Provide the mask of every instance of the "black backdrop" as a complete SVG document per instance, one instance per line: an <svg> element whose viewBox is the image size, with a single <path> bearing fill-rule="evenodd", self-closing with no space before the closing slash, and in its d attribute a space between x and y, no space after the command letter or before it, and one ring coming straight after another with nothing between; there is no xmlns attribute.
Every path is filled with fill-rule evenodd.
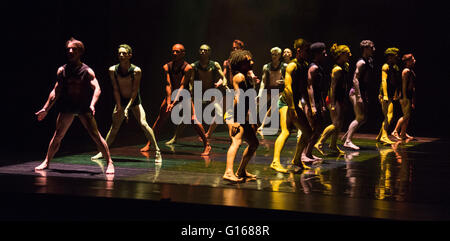
<svg viewBox="0 0 450 241"><path fill-rule="evenodd" d="M279 1L259 0L133 1L113 0L81 1L34 2L12 1L3 4L2 26L3 58L2 84L4 88L2 118L2 149L11 155L37 152L43 155L54 130L56 114L53 110L45 121L38 123L34 114L45 102L54 84L57 67L65 63L64 43L71 36L83 41L87 47L83 60L95 71L102 89L102 95L97 105L96 117L101 133L105 136L111 122L111 113L114 105L111 88L107 74L108 66L116 63L116 47L122 43L129 43L134 49L133 62L144 70L141 93L149 124L153 124L161 101L164 95L161 66L170 59L170 47L177 42L185 44L188 62L196 60L198 47L205 42L212 47L212 58L222 63L229 55L232 41L237 38L244 41L256 60L255 71L260 76L263 64L270 61L269 49L274 46L291 47L294 39L302 37L310 41L324 41L329 47L333 42L350 45L353 55L351 62L352 67L361 53L358 46L361 39L370 39L375 42L377 50L375 57L377 72L375 88L378 88L380 67L384 62L383 52L387 47L398 46L402 53L411 52L416 56L417 92L417 107L411 122L410 133L417 136L448 137L449 131L446 118L449 74L447 57L449 49L448 16L445 7L431 2L382 0L376 1L347 1L287 0ZM86 146L95 147L79 123L75 121L63 143L63 149L70 150ZM123 127L129 131L119 134L118 143L145 143L145 138L134 121ZM378 104L374 101L369 122L361 131L376 133L380 127L382 116ZM395 111L398 115L402 112L398 107ZM397 114L393 126L398 118Z"/></svg>

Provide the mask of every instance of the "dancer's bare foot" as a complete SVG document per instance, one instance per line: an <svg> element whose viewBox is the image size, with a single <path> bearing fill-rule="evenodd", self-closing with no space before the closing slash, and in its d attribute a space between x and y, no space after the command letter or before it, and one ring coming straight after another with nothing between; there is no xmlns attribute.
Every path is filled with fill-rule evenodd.
<svg viewBox="0 0 450 241"><path fill-rule="evenodd" d="M226 180L233 182L242 182L243 180L243 178L239 178L235 176L232 172L225 172L224 176L223 174L223 179Z"/></svg>
<svg viewBox="0 0 450 241"><path fill-rule="evenodd" d="M398 140L401 140L402 139L396 130L395 130L390 134L393 136Z"/></svg>
<svg viewBox="0 0 450 241"><path fill-rule="evenodd" d="M107 167L106 174L113 174L115 173L115 169L113 163L111 162L109 162Z"/></svg>
<svg viewBox="0 0 450 241"><path fill-rule="evenodd" d="M146 152L150 151L151 142L149 140L146 145L142 148L139 150L142 152Z"/></svg>
<svg viewBox="0 0 450 241"><path fill-rule="evenodd" d="M202 151L201 156L209 156L211 151L212 147L208 144L205 148L203 152Z"/></svg>
<svg viewBox="0 0 450 241"><path fill-rule="evenodd" d="M101 152L98 153L94 156L91 157L91 160L96 160L104 158L103 157Z"/></svg>
<svg viewBox="0 0 450 241"><path fill-rule="evenodd" d="M176 138L172 138L172 139L166 142L165 141L165 145L171 145L176 144L177 141Z"/></svg>
<svg viewBox="0 0 450 241"><path fill-rule="evenodd" d="M156 152L155 159L155 163L162 163L162 158L161 153L158 149Z"/></svg>
<svg viewBox="0 0 450 241"><path fill-rule="evenodd" d="M314 147L321 155L325 156L325 154L323 150L323 144L316 143L314 146Z"/></svg>
<svg viewBox="0 0 450 241"><path fill-rule="evenodd" d="M240 178L254 178L258 177L254 174L249 173L246 169L245 171L245 175L243 172L242 174L236 173L235 175Z"/></svg>
<svg viewBox="0 0 450 241"><path fill-rule="evenodd" d="M284 168L280 163L281 162L272 162L270 166L270 168L271 168L278 172L284 173L288 173L288 169Z"/></svg>
<svg viewBox="0 0 450 241"><path fill-rule="evenodd" d="M49 168L49 162L47 161L43 161L39 166L35 167L35 170L44 170Z"/></svg>

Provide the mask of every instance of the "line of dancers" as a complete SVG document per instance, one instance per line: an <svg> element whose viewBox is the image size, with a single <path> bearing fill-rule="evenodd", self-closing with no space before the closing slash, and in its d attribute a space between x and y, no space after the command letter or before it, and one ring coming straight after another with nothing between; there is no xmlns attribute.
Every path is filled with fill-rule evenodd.
<svg viewBox="0 0 450 241"><path fill-rule="evenodd" d="M270 50L272 62L264 64L261 81L254 73L252 68L254 63L252 54L240 40L233 41L232 50L228 59L223 62L223 70L219 63L210 59L211 48L204 43L199 49L199 60L191 64L185 61L185 47L181 44L175 44L172 48L172 60L163 66L165 91L166 95L162 102L157 119L151 128L148 124L145 112L141 102L140 89L142 70L131 62L133 51L129 45L125 44L120 45L117 50L119 63L109 68L109 75L113 89L115 105L112 115L112 123L105 140L98 130L94 116L97 101L101 93L94 71L81 61L84 50L84 43L71 37L66 43L67 63L57 69L57 81L45 104L36 114L39 121L43 120L51 108L56 104L58 112L55 131L44 160L35 170L47 169L72 121L77 115L100 151L92 159L104 158L108 163L106 173L111 175L116 171L108 148L113 142L123 121L128 121L130 110L138 121L148 141L141 151L149 152L153 143L155 151L155 162L162 162L161 152L156 138L176 105L182 102L181 90L188 89L193 93L192 88L194 81L202 81L202 92L215 87L223 92L234 90L231 109L226 106L227 99L206 101L202 104L213 103L216 112L226 123L231 141L227 154L226 168L223 179L233 182L239 182L257 177L247 171L247 165L259 146L257 133L262 134L266 124L267 116L277 114L272 109L278 109L281 131L275 142L273 160L270 167L276 171L286 173L306 169L323 159L312 154L314 148L323 156L344 154L337 144L339 134L343 126L344 108L348 99L353 106L355 117L342 138L343 146L352 150L360 150L352 141L354 134L367 119L370 96L370 87L374 80L374 62L372 57L375 50L375 44L369 40L361 40L362 57L358 60L353 75L349 70L350 48L346 45L333 44L328 52L325 44L321 42L310 43L301 38L294 41L293 50L287 48L283 51L277 46ZM393 115L393 102L399 100L403 114L391 135L400 140L413 139L406 132L412 111L415 107L415 57L409 53L401 57L404 67L401 72L399 65L399 48L392 47L385 50L386 61L381 70L381 81L378 98L384 117L381 128L376 140L386 145L395 143L388 138L388 132ZM277 96L269 96L265 105L269 108L259 127L249 121L249 100L239 98L240 90L256 89L259 85L259 89L255 102L261 101L263 90L277 89L281 92L278 98L277 108L271 108L271 99ZM214 121L206 132L197 117L193 100L191 100L191 123L204 145L202 156L210 155L212 149L208 139L212 134L217 125ZM289 166L284 168L280 161L280 155L293 127L299 132L295 153ZM238 169L235 173L233 166L237 152L244 141L248 144L242 156ZM166 144L176 143L185 125L181 124L176 127L174 135ZM334 63L331 73L326 73L323 67L330 53ZM244 105L245 122L238 122L237 105ZM326 115L329 111L332 123L325 127ZM325 149L323 144L330 138L329 148Z"/></svg>

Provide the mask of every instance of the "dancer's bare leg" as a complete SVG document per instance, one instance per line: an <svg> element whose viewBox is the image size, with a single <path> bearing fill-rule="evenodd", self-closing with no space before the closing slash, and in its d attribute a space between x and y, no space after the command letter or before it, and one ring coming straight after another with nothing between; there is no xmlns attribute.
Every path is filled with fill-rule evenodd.
<svg viewBox="0 0 450 241"><path fill-rule="evenodd" d="M117 105L116 105L113 112L112 117L112 124L109 130L105 139L108 146L109 147L111 146L114 141L119 130L125 118L123 110L119 112L117 109ZM103 156L101 152L100 152L95 155L96 156L91 157L92 160L103 158Z"/></svg>
<svg viewBox="0 0 450 241"><path fill-rule="evenodd" d="M107 161L108 163L107 167L106 174L112 174L115 172L113 162L111 158L108 146L106 142L103 138L98 130L98 128L95 119L90 112L85 114L81 114L80 113L79 118L81 122L88 132L88 133L96 144L99 150Z"/></svg>
<svg viewBox="0 0 450 241"><path fill-rule="evenodd" d="M160 149L156 141L155 135L154 134L153 129L151 129L146 120L146 115L142 105L136 105L132 110L135 117L139 122L142 129L149 143L150 142L152 141L155 145L156 155L156 161L158 162L162 161L161 156ZM147 146L143 148L139 151L144 152L149 151L149 147L148 145L148 149Z"/></svg>
<svg viewBox="0 0 450 241"><path fill-rule="evenodd" d="M201 154L201 156L207 156L210 154L211 148L211 147L207 138L206 138L204 129L201 123L197 120L193 103L192 104L192 119L191 119L195 130L202 140L204 146L204 150Z"/></svg>
<svg viewBox="0 0 450 241"><path fill-rule="evenodd" d="M248 125L244 128L244 132L243 139L249 144L248 147L244 150L241 162L236 173L236 177L256 178L256 175L249 173L246 168L248 163L255 153L259 145L259 142L256 136L256 134L252 127Z"/></svg>
<svg viewBox="0 0 450 241"><path fill-rule="evenodd" d="M239 148L242 143L242 139L244 132L244 130L242 126L241 127L239 123L236 123L232 124L228 124L229 132L229 134L232 140L232 142L228 150L227 155L227 159L226 168L225 172L223 176L223 179L228 180L234 182L238 182L243 180L243 178L239 178L234 174L233 167L234 162L237 152Z"/></svg>
<svg viewBox="0 0 450 241"><path fill-rule="evenodd" d="M45 159L39 166L35 167L35 170L41 170L48 169L50 161L52 160L55 154L58 150L60 146L60 144L67 131L72 123L74 118L74 114L68 113L59 113L59 114L56 121L56 126L54 135L50 142L47 153Z"/></svg>
<svg viewBox="0 0 450 241"><path fill-rule="evenodd" d="M280 121L281 131L275 142L273 160L270 166L273 169L279 172L286 173L289 171L281 165L280 160L280 156L283 149L286 141L288 138L290 134L289 130L291 126L291 122L289 117L288 119L287 115L288 107L286 106L279 109L280 117Z"/></svg>

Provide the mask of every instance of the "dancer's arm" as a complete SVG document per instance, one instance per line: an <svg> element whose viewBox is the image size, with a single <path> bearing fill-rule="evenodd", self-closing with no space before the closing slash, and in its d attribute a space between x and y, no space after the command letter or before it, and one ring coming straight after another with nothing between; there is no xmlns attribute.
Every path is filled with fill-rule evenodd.
<svg viewBox="0 0 450 241"><path fill-rule="evenodd" d="M219 79L215 84L215 86L216 88L220 86L225 86L223 87L227 86L227 81L228 81L225 76L224 72L223 72L221 67L219 63L218 62L214 62L215 64L215 66L219 75Z"/></svg>
<svg viewBox="0 0 450 241"><path fill-rule="evenodd" d="M356 102L362 103L363 100L362 99L359 84L359 79L360 81L362 71L365 66L365 62L363 60L359 60L356 65L355 74L354 72L353 81L353 87L355 92Z"/></svg>
<svg viewBox="0 0 450 241"><path fill-rule="evenodd" d="M53 89L50 93L48 98L42 109L35 113L37 115L38 121L42 121L46 116L48 112L53 106L55 102L59 97L60 96L61 88L58 81L57 80ZM64 67L60 67L57 71L57 77L59 80L59 76L62 74L63 68Z"/></svg>
<svg viewBox="0 0 450 241"><path fill-rule="evenodd" d="M308 70L307 88L309 100L310 105L312 114L315 115L317 112L316 105L314 97L314 93L313 84L315 80L316 72L318 68L317 66L311 66Z"/></svg>
<svg viewBox="0 0 450 241"><path fill-rule="evenodd" d="M268 68L267 65L264 65L263 70L262 79L259 90L257 98L261 98L262 94L263 91L267 83L267 78L268 80L269 76L267 68Z"/></svg>
<svg viewBox="0 0 450 241"><path fill-rule="evenodd" d="M293 98L292 83L292 73L296 68L297 67L295 63L290 63L287 67L285 77L285 82L284 95L286 99L287 104L289 109L295 109L295 106Z"/></svg>
<svg viewBox="0 0 450 241"><path fill-rule="evenodd" d="M330 98L331 108L333 110L335 109L336 93L337 80L340 78L342 69L341 67L337 67L333 68L331 76L331 81L329 97Z"/></svg>
<svg viewBox="0 0 450 241"><path fill-rule="evenodd" d="M128 118L128 115L129 109L136 98L139 90L142 73L141 69L138 67L137 66L134 70L134 81L133 83L131 97L124 111L125 118L129 119Z"/></svg>
<svg viewBox="0 0 450 241"><path fill-rule="evenodd" d="M386 64L384 64L382 68L382 79L381 83L382 93L382 100L387 101L389 100L388 96L387 87L387 80L389 68L390 67Z"/></svg>
<svg viewBox="0 0 450 241"><path fill-rule="evenodd" d="M115 68L116 67L112 66L109 69L109 74L113 88L113 93L117 108L117 112L121 112L123 107L122 108L121 101L121 96L119 88L114 74Z"/></svg>
<svg viewBox="0 0 450 241"><path fill-rule="evenodd" d="M169 106L169 111L173 110L172 109L176 104L178 102L181 91L185 88L186 81L189 81L193 75L193 67L192 69L191 65L187 65L184 70L184 74L181 80L180 86L177 92L177 94L174 100Z"/></svg>
<svg viewBox="0 0 450 241"><path fill-rule="evenodd" d="M166 88L165 86L166 92L166 112L168 112L171 104L171 98L172 90L171 81L169 73L168 66L166 63L163 67L164 73L166 76Z"/></svg>
<svg viewBox="0 0 450 241"><path fill-rule="evenodd" d="M91 112L92 110L92 115L95 115L95 105L100 97L101 91L98 81L95 76L95 74L93 70L89 68L88 70L89 76L91 79L90 84L92 89L93 87L94 91L90 106Z"/></svg>

